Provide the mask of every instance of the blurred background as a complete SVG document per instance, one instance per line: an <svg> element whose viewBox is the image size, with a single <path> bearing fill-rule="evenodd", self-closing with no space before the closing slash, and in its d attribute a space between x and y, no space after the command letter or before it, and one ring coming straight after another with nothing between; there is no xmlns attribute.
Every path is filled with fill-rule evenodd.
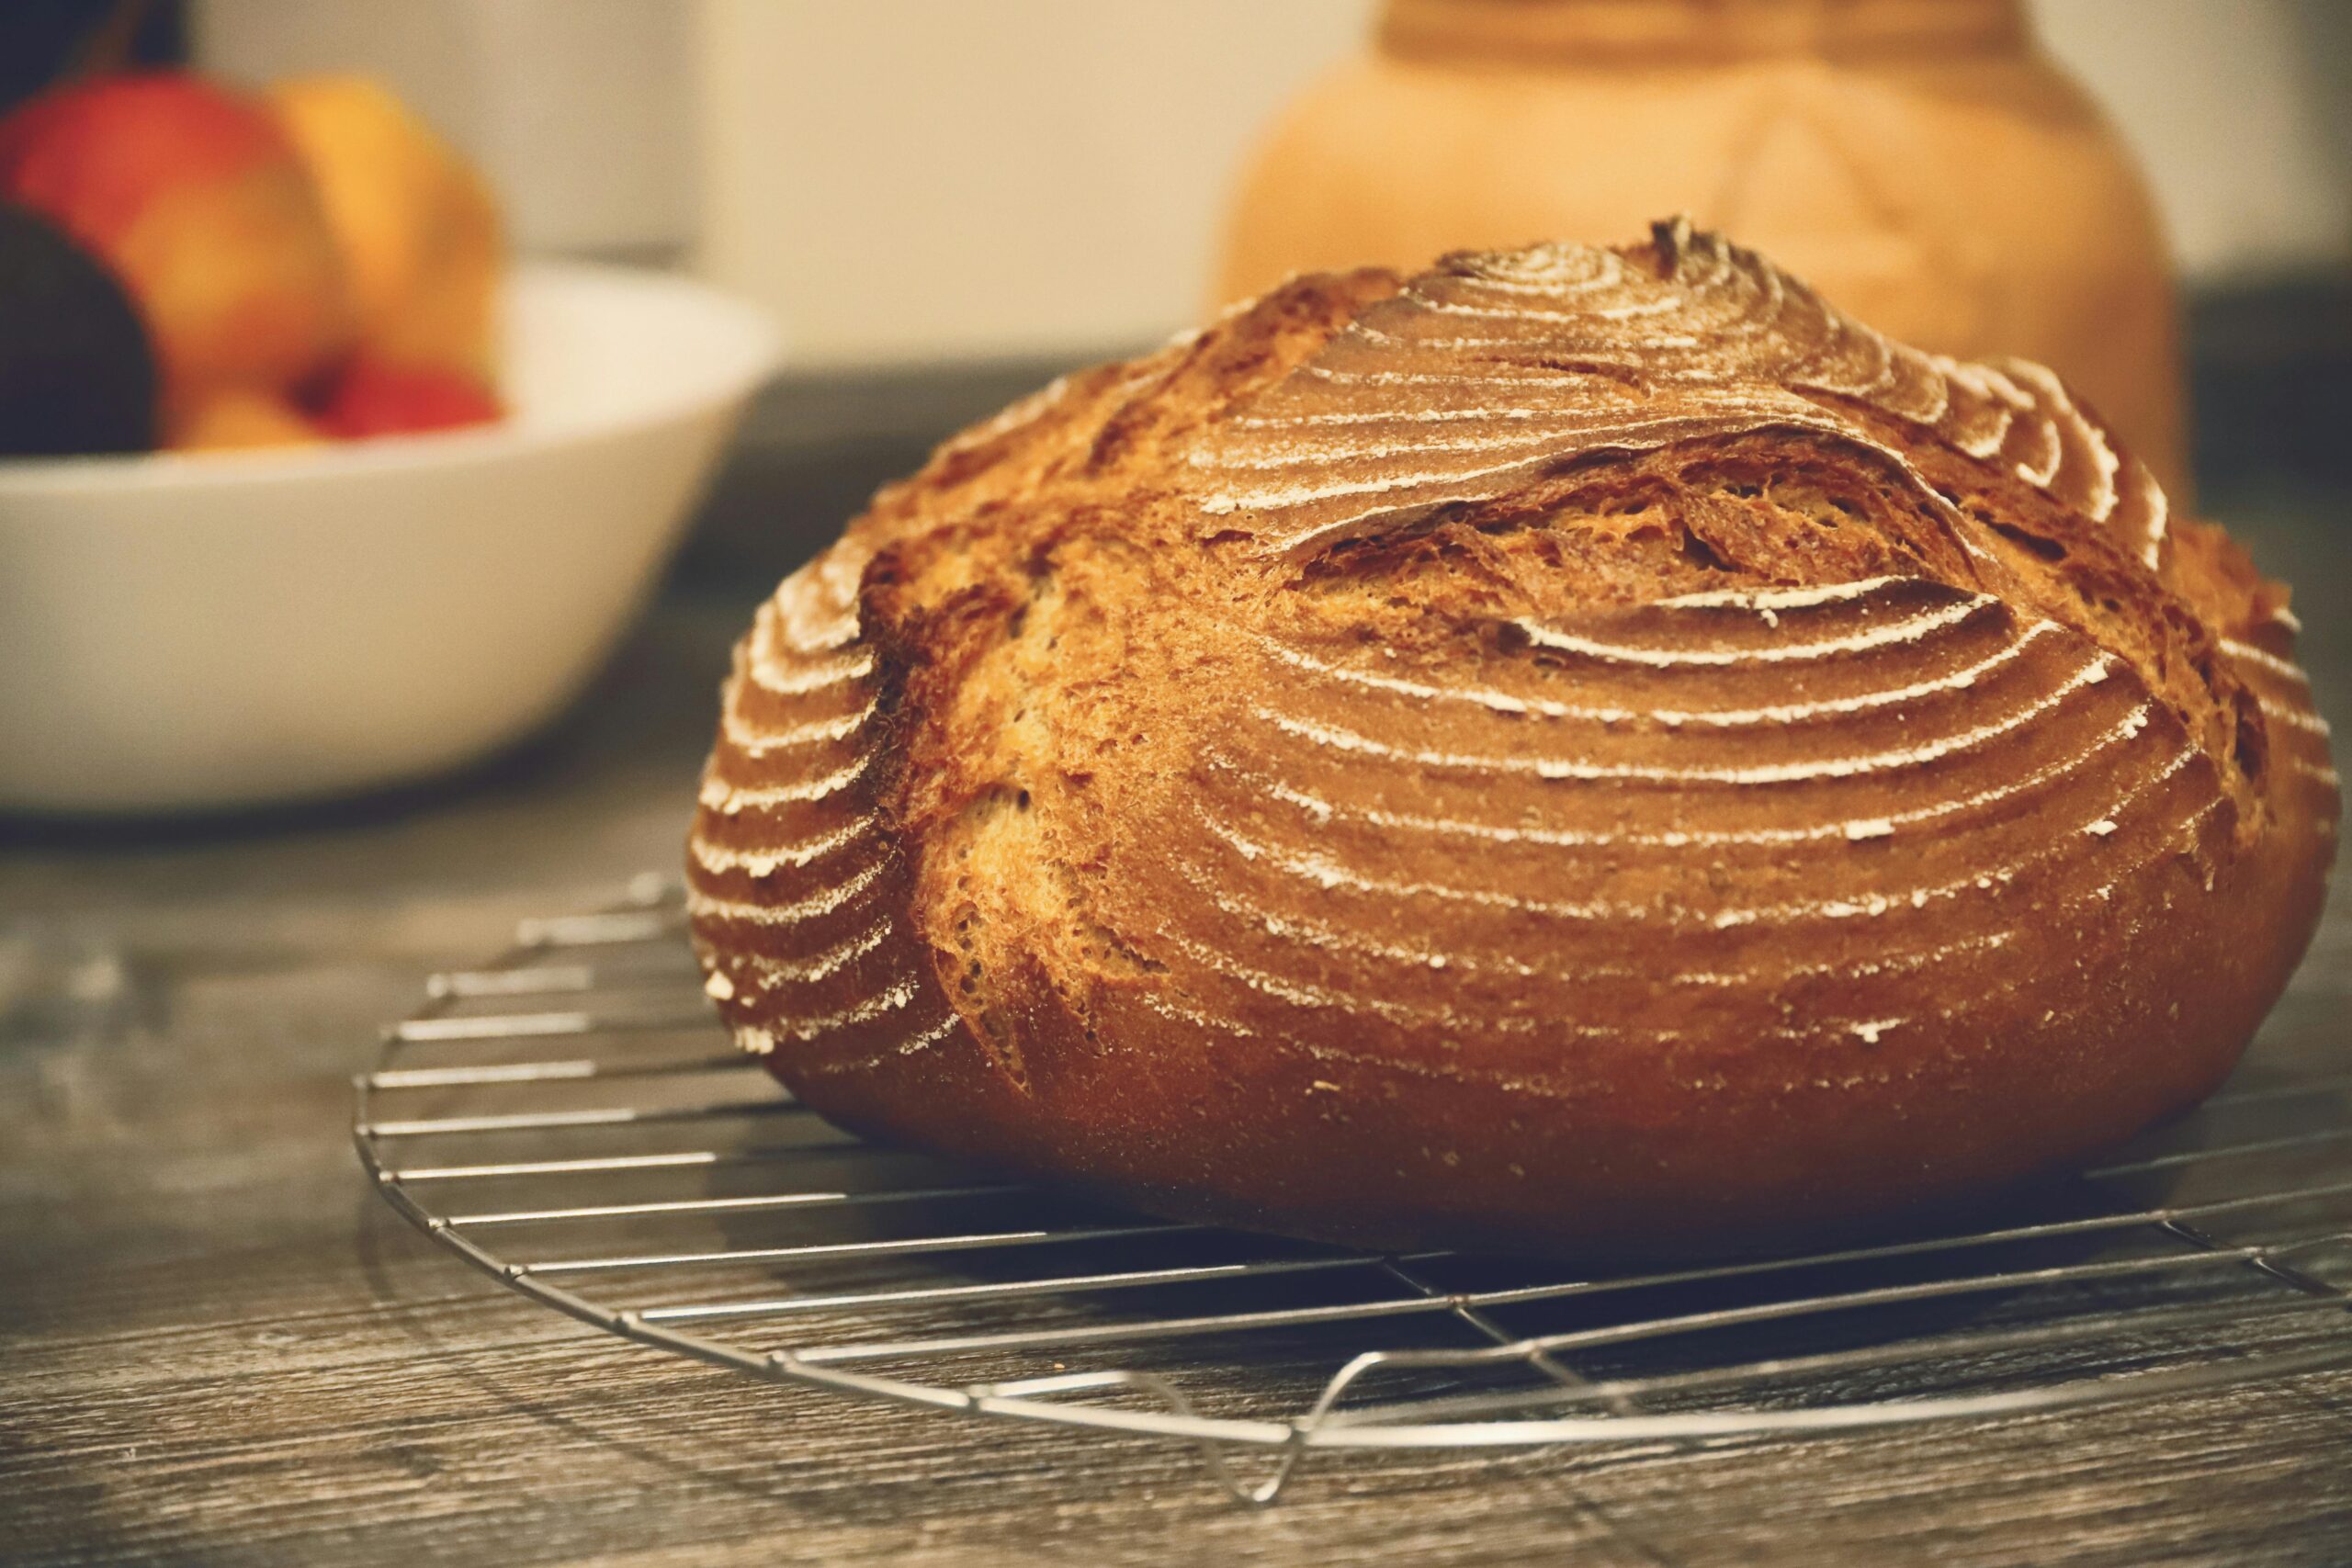
<svg viewBox="0 0 2352 1568"><path fill-rule="evenodd" d="M1295 94L1364 47L1378 0L194 0L187 28L197 59L248 81L366 62L477 156L502 194L523 246L673 260L761 301L783 325L795 367L1106 354L1152 341L1194 319L1212 283L1213 243L1246 155ZM2338 0L2036 0L2030 9L2046 48L2102 105L2143 162L2173 252L2191 287L2211 289L2342 268L2352 253L2352 10Z"/></svg>

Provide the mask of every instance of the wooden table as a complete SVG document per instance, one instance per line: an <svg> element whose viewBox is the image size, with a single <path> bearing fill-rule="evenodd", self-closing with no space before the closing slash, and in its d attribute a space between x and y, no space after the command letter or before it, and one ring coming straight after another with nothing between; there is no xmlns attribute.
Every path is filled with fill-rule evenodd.
<svg viewBox="0 0 2352 1568"><path fill-rule="evenodd" d="M518 917L603 903L635 872L674 866L726 643L764 581L667 597L581 713L528 751L466 779L398 799L261 822L136 833L16 829L0 844L0 1560L32 1562L541 1563L1409 1562L1420 1563L2341 1563L2352 1561L2352 1373L2324 1373L2117 1411L1700 1450L1607 1450L1310 1464L1280 1506L1256 1512L1227 1502L1181 1445L913 1412L755 1383L602 1337L497 1287L423 1240L368 1190L349 1148L350 1075L373 1062L378 1024L411 1010L423 975L502 947ZM2352 564L2338 494L2279 490L2220 498L2270 569L2300 582L2325 706L2352 690L2352 638L2332 602ZM2340 1057L2339 997L2352 979L2352 912L2340 906L2275 1026L2289 1051Z"/></svg>

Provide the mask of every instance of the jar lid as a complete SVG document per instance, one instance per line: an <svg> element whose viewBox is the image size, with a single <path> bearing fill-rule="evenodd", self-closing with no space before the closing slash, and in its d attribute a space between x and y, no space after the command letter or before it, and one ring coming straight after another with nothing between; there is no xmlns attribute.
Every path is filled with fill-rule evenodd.
<svg viewBox="0 0 2352 1568"><path fill-rule="evenodd" d="M2031 33L2022 0L1386 0L1377 30L1380 47L1390 53L1416 58L1593 63L1668 60L1735 60L1794 54L1842 58L1873 54L2017 52L2026 47Z"/></svg>

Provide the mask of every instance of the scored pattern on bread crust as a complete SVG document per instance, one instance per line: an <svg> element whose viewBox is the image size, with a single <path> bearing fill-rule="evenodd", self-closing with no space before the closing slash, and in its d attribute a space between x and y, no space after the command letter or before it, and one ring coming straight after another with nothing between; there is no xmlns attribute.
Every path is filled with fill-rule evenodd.
<svg viewBox="0 0 2352 1568"><path fill-rule="evenodd" d="M860 1128L1106 1185L1162 1208L1346 1237L1623 1243L1637 1224L1769 1228L1775 1203L1850 1219L2008 1179L2131 1130L2211 1083L2311 926L2339 788L2279 592L2232 564L2201 524L2167 530L2162 492L2039 367L1964 366L1886 343L1745 251L1667 225L1649 249L1457 257L1410 282L1306 282L1134 364L1074 375L957 438L765 604L736 652L688 852L689 914L712 994L739 1039L817 1109ZM2219 952L2203 992L2183 976Z"/></svg>
<svg viewBox="0 0 2352 1568"><path fill-rule="evenodd" d="M690 852L688 908L706 952L723 940L730 959L710 972L709 993L723 1004L756 1011L764 1021L737 1028L743 1048L763 1055L785 1047L808 1057L807 1070L819 1073L843 1053L916 1052L945 1041L960 1021L938 989L906 912L906 854L886 835L875 795L874 764L880 748L876 659L860 642L856 592L866 552L845 541L795 575L760 609L752 632L738 649L723 694L722 742L706 772Z"/></svg>
<svg viewBox="0 0 2352 1568"><path fill-rule="evenodd" d="M1396 965L1577 985L1605 979L1725 991L1826 975L1895 982L1868 1016L1756 1026L1768 1036L1823 1030L1878 1037L1912 1020L1888 1012L1922 969L2002 953L2020 935L2005 893L2028 873L2062 866L2073 879L2032 884L2040 914L2110 897L2116 884L2185 852L2193 856L2223 802L2199 756L2132 682L2101 700L2117 660L2047 619L2021 623L1984 595L1947 596L1917 581L1883 579L1801 590L1681 596L1608 617L1609 637L1560 635L1547 643L1607 664L1654 648L1676 654L1666 667L1706 673L1690 699L1641 707L1572 704L1435 674L1419 680L1321 659L1259 634L1266 658L1320 682L1289 688L1293 706L1250 705L1258 730L1212 741L1203 752L1207 784L1193 816L1203 839L1175 864L1217 918L1226 945L1175 926L1159 934L1171 960L1160 1007L1231 1033L1264 1032L1215 1002L1236 985L1285 1004L1476 1032L1533 1032L1532 1015L1436 1012L1379 995L1376 972ZM852 1070L829 1046L866 1049L869 1060L938 1044L949 1032L943 1005L909 1025L895 1019L926 993L921 965L859 965L899 930L871 908L897 855L872 848L876 815L820 816L873 759L870 746L842 761L830 750L875 710L872 693L855 690L871 660L837 657L848 632L820 640L804 630L826 571L821 565L797 576L763 613L730 683L728 727L704 798L735 830L696 833L693 912L704 925L762 928L763 938L728 975L729 999L793 1001L792 989L854 974L846 1004L800 1014L785 1032L803 1045L826 1043L812 1070ZM1352 867L1333 851L1367 829L1393 868L1397 844L1427 840L1429 861L1453 859L1467 845L1545 852L1777 848L1794 843L1867 845L1924 829L1966 870L1942 880L1853 887L1846 862L1830 868L1824 890L1758 906L1541 897L1451 875L1422 880ZM1770 963L1729 970L1659 960L1650 938L1773 922L1882 920L1956 902L1982 905L1981 918L1928 943L1813 953L1784 943ZM1430 903L1571 922L1638 924L1645 950L1633 960L1582 962L1576 951L1623 952L1619 934L1546 932L1547 962L1429 940ZM2233 637L2224 648L2267 682L2261 705L2306 739L2288 761L2297 776L2332 787L2324 722L2308 708L2308 681L2287 658ZM1306 985L1258 972L1232 954L1259 934L1366 961L1356 991ZM1768 670L1797 654L1843 666L1835 692L1805 702L1738 705L1722 672ZM1498 798L1512 779L1683 784L1769 794L1752 822L1674 792ZM1856 811L1791 822L1771 784L1903 773L1900 788L1878 785ZM1906 718L1905 746L1841 751L1849 728L1894 705L1939 698L1950 728L1922 735ZM1498 731L1490 755L1408 744L1416 710L1468 712ZM1456 810L1401 811L1369 804L1434 771ZM1748 731L1764 723L1800 729L1804 760L1757 762ZM1679 1029L1584 1021L1554 1032L1677 1038ZM744 713L745 697L781 694L832 714ZM1222 891L1256 869L1277 872L1274 895L1251 903ZM1706 739L1717 743L1674 765L1629 758ZM1982 749L1999 753L1959 776L1926 764ZM777 872L811 870L797 897L776 897ZM1577 881L1574 866L1537 865L1532 886ZM1541 748L1506 728L1532 720L1554 726ZM1698 643L1668 623L1712 621L1716 639ZM1368 784L1350 774L1383 763L1401 778ZM719 890L739 875L762 896L729 898ZM1979 856L1978 843L2030 847ZM1361 924L1330 918L1354 903Z"/></svg>
<svg viewBox="0 0 2352 1568"><path fill-rule="evenodd" d="M2243 637L2222 637L2218 644L2254 692L2256 705L2267 720L2286 733L2284 773L2298 784L2332 800L2340 788L2341 777L2330 760L2330 726L2313 708L2309 675L2288 655ZM2291 635L2292 617L2283 612L2255 632L2282 641ZM2333 838L2338 826L2333 808L2321 812L2316 825L2322 836Z"/></svg>
<svg viewBox="0 0 2352 1568"><path fill-rule="evenodd" d="M1855 413L1863 408L1928 431L1970 457L2004 468L2058 503L2081 513L2154 567L2166 529L2167 502L2143 464L2123 457L2045 368L2022 360L1974 365L1913 350L1845 317L1763 258L1678 220L1657 228L1659 270L1634 264L1615 251L1566 245L1450 258L1336 335L1302 371L1224 425L1191 459L1216 481L1202 501L1211 522L1244 511L1258 518L1263 548L1291 552L1461 502L1487 498L1578 453L1650 448L1733 429L1796 427L1853 440L1885 457L1931 506L1946 504L1905 453Z"/></svg>
<svg viewBox="0 0 2352 1568"><path fill-rule="evenodd" d="M2116 885L2172 858L2210 856L2229 813L2210 765L2112 657L2046 621L2019 626L2000 604L1909 581L1831 592L1672 601L1581 619L1595 636L1560 638L1590 664L1654 648L1677 654L1652 691L1677 723L1653 726L1623 710L1597 718L1510 690L1504 706L1445 700L1446 677L1430 671L1404 691L1338 679L1283 687L1283 704L1250 703L1248 724L1216 741L1182 873L1204 901L1198 920L1170 932L1167 979L1190 1014L1268 1033L1281 1027L1265 1004L1471 1038L1676 1040L1691 1032L1659 989L1699 987L1709 1030L1736 1015L1758 1038L1849 1034L1872 1045L1914 1018L1921 971L1962 964L1979 975L1935 1016L1946 1023L2005 993L1995 970L2023 919L2111 897ZM1793 650L1828 649L1814 714L1768 736L1689 716L1749 713L1736 699ZM1428 1007L1413 1000L1430 972L1500 976L1517 1007ZM1844 981L1840 1010L1788 1021L1791 986L1825 975ZM1909 689L1942 698L1891 719L1876 696ZM1790 842L1825 846L1809 864L1785 863ZM1770 942L1727 948L1724 934L1769 929ZM1528 1061L1512 1071L1530 1084L1553 1077ZM1268 938L1285 961L1267 972ZM1426 801L1419 811L1371 803Z"/></svg>

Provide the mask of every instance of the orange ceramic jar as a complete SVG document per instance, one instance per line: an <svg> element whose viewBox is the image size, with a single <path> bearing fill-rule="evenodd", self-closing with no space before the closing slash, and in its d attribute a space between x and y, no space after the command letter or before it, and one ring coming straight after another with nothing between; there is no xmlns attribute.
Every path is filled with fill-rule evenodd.
<svg viewBox="0 0 2352 1568"><path fill-rule="evenodd" d="M1242 181L1216 279L1220 300L1253 294L1293 271L1376 262L1414 268L1449 248L1512 246L1535 239L1630 242L1654 219L1680 211L1774 257L1863 320L1917 345L1965 356L2021 355L2051 364L2110 421L2177 492L2186 481L2175 295L2155 211L2128 153L2083 91L2036 48L2020 0L1386 0L1373 49L1309 88L1274 124Z"/></svg>

